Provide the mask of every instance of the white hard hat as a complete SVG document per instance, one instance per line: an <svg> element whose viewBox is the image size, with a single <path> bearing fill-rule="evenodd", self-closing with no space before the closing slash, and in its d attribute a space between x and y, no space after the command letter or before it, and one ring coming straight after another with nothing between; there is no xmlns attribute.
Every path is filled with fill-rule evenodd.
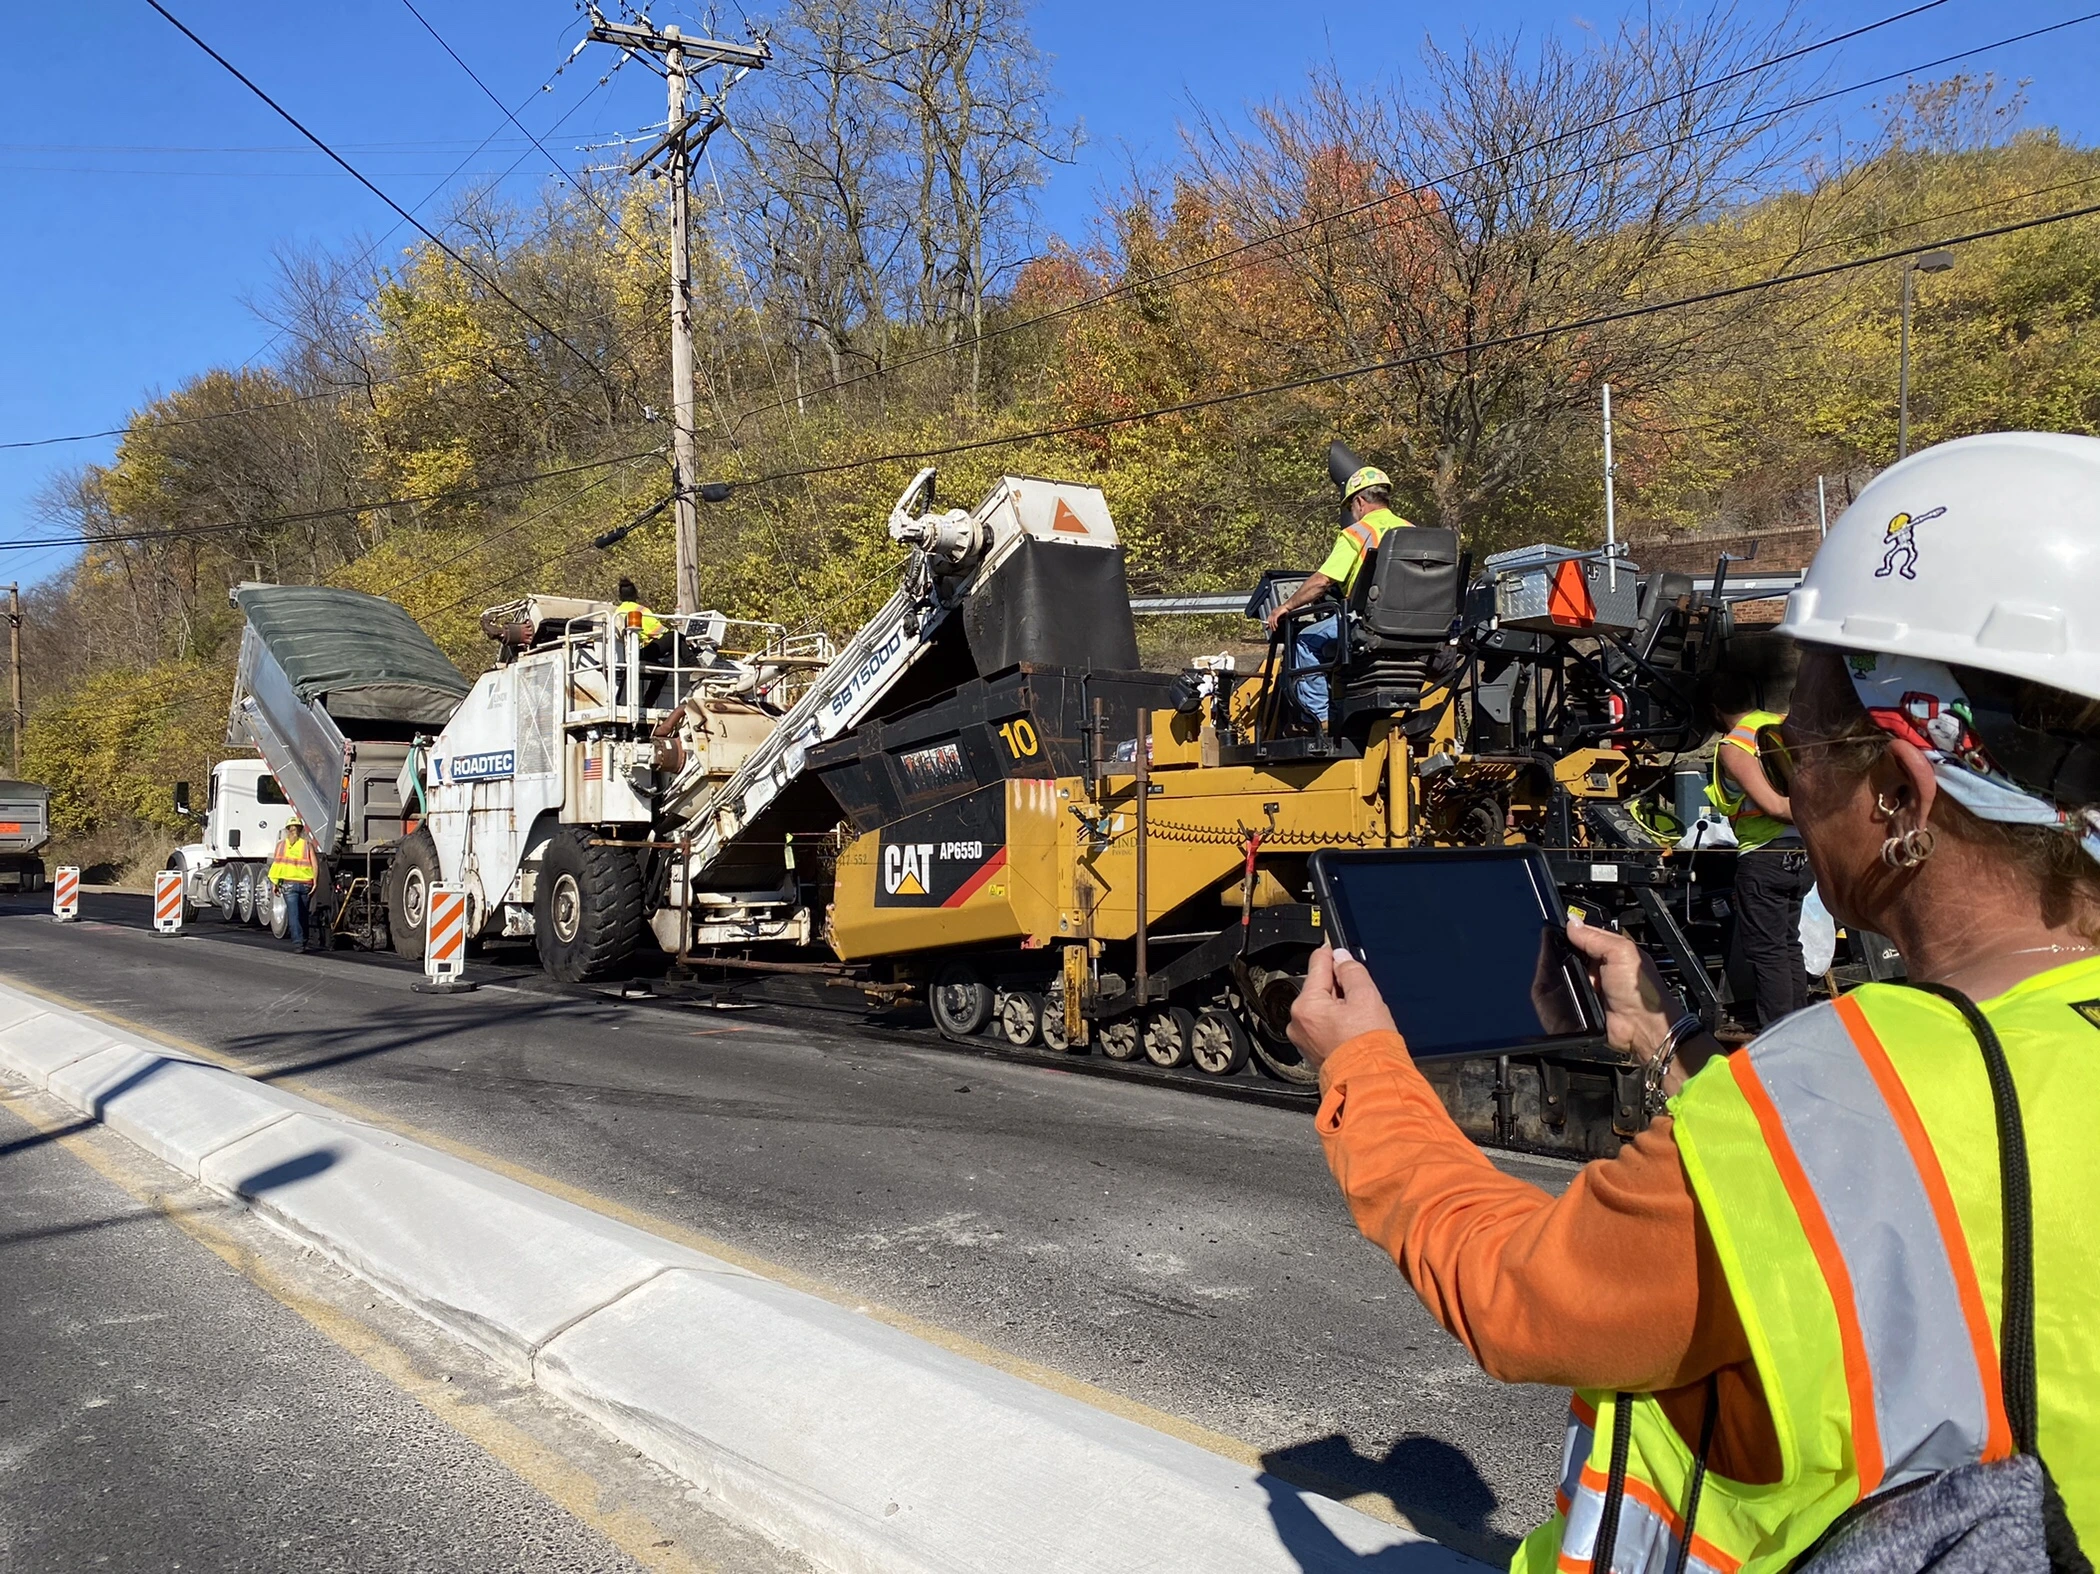
<svg viewBox="0 0 2100 1574"><path fill-rule="evenodd" d="M1780 630L1800 640L1978 668L2100 700L2100 438L2016 431L1965 438L1930 447L1880 473L1830 529L1800 585L1792 594Z"/></svg>

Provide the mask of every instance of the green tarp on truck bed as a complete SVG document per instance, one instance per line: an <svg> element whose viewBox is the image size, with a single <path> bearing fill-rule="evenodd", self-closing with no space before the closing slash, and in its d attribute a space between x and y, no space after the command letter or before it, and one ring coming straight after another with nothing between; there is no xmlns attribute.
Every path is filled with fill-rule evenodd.
<svg viewBox="0 0 2100 1574"><path fill-rule="evenodd" d="M247 586L236 591L236 600L250 627L303 700L320 700L332 716L442 726L472 686L401 606L378 597L333 587Z"/></svg>

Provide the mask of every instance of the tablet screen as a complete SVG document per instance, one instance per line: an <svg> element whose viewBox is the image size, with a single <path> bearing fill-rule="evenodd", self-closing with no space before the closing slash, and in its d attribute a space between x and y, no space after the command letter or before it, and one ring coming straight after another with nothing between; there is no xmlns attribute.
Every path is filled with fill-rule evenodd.
<svg viewBox="0 0 2100 1574"><path fill-rule="evenodd" d="M1559 900L1544 858L1533 848L1320 852L1312 863L1327 934L1368 968L1416 1058L1535 1050L1594 1035L1601 1025L1589 984L1564 936Z"/></svg>

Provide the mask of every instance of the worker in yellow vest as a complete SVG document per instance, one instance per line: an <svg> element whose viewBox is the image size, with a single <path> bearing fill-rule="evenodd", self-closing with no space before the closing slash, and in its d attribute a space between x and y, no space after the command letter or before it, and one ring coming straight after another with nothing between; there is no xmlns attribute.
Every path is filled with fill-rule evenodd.
<svg viewBox="0 0 2100 1574"><path fill-rule="evenodd" d="M311 902L317 879L317 860L312 841L299 817L295 816L287 820L273 851L268 876L285 898L287 936L295 947L302 951L323 949L319 944L308 946L307 926Z"/></svg>
<svg viewBox="0 0 2100 1574"><path fill-rule="evenodd" d="M616 627L624 630L629 625L631 617L640 630L645 642L654 641L663 631L666 625L650 608L641 602L638 589L633 580L624 576L618 581L616 609Z"/></svg>
<svg viewBox="0 0 2100 1574"><path fill-rule="evenodd" d="M2090 1247L2100 1152L2090 1133L2090 1068L2100 1061L2100 453L2094 438L2006 432L1937 445L1881 473L1830 530L1782 624L1804 653L1781 743L1790 806L1830 912L1896 942L1910 982L1872 983L1786 1018L1735 1055L1723 1055L1628 938L1574 923L1568 934L1590 961L1613 1045L1644 1063L1654 1121L1554 1197L1481 1161L1414 1066L1367 971L1348 959L1316 952L1291 1035L1322 1076L1318 1130L1359 1226L1392 1253L1433 1312L1498 1379L1573 1385L1554 1514L1516 1553L1516 1570L1632 1574L2091 1569L2081 1546L2100 1544L2100 1282ZM1887 519L1921 519L1909 574L1879 575Z"/></svg>
<svg viewBox="0 0 2100 1574"><path fill-rule="evenodd" d="M1734 920L1729 956L1729 973L1738 999L1750 1002L1756 1028L1768 1027L1808 1004L1808 986L1800 934L1802 906L1814 882L1785 791L1773 779L1764 757L1775 744L1784 715L1757 707L1755 685L1742 673L1721 673L1714 682L1713 705L1722 733L1716 747L1706 798L1727 816L1738 847L1733 894Z"/></svg>
<svg viewBox="0 0 2100 1574"><path fill-rule="evenodd" d="M1356 470L1343 485L1343 505L1349 519L1320 568L1307 578L1296 592L1268 613L1265 626L1273 634L1288 615L1314 603L1338 587L1345 602L1361 573L1368 553L1375 549L1387 531L1411 524L1392 511L1392 483L1384 471L1367 465ZM1300 669L1331 662L1343 639L1342 618L1333 616L1313 622L1299 632L1295 642L1294 667ZM1327 719L1331 697L1327 673L1315 672L1297 680L1295 698L1304 715L1316 722Z"/></svg>

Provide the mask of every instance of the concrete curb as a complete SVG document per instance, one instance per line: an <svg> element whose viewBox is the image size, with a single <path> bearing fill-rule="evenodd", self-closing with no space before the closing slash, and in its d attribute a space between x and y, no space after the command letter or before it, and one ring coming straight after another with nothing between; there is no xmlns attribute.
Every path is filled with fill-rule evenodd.
<svg viewBox="0 0 2100 1574"><path fill-rule="evenodd" d="M841 1574L1102 1574L1203 1568L1220 1574L1441 1573L1484 1567L1454 1551L1185 1441L975 1362L866 1316L605 1217L456 1158L27 994L0 986L0 1065L274 1224L587 1415L655 1461L707 1489L723 1512Z"/></svg>

